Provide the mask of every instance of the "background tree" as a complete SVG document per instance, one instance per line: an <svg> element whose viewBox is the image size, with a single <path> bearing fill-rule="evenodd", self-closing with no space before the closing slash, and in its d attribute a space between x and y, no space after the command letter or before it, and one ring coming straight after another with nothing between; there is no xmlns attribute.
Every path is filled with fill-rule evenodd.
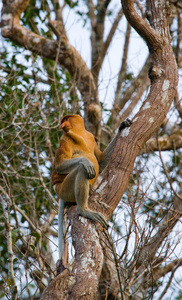
<svg viewBox="0 0 182 300"><path fill-rule="evenodd" d="M1 298L39 299L43 291L42 299L95 299L149 299L154 298L165 299L167 292L176 288L176 293L172 296L180 298L180 282L175 282L182 260L180 248L181 186L181 157L182 137L181 120L182 114L180 85L177 93L178 74L181 70L182 55L181 48L181 2L151 1L122 1L122 5L113 1L79 2L39 1L3 1L1 22L3 41L1 52L1 102L0 115L1 119L0 168L1 172L0 185L1 196L0 245L1 254L0 261L1 275L0 284ZM68 242L72 238L75 254L69 251L69 258L64 258L69 267L56 277L54 269L57 250L57 200L50 181L52 165L59 138L58 133L59 119L66 113L78 113L84 116L86 127L91 131L102 148L109 142L120 122L130 115L134 117L132 128L124 131L118 140L108 167L91 192L89 200L90 207L102 212L111 220L110 235L102 231L89 221L77 216L75 207L68 209ZM106 58L112 48L112 44L126 24L125 15L128 21L122 46L123 54L118 71L111 109L107 109L104 98L99 97ZM66 28L68 12L86 27L91 38L91 62L89 68L79 52L71 43L67 33L75 28ZM129 51L132 44L133 27L145 41L150 53L137 75L132 73Z"/></svg>

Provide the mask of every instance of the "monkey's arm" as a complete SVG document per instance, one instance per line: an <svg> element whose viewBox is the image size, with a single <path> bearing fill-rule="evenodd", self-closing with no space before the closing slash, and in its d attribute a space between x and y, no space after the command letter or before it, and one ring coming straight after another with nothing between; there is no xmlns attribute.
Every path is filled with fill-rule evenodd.
<svg viewBox="0 0 182 300"><path fill-rule="evenodd" d="M74 139L74 142L82 147L82 150L87 150L88 152L88 147L86 141L84 139L81 135L77 134L74 132L70 130L69 131L68 133L67 131L67 136L69 136L73 141Z"/></svg>
<svg viewBox="0 0 182 300"><path fill-rule="evenodd" d="M128 119L127 119L121 123L119 127L118 132L111 142L109 144L106 149L102 152L101 151L100 158L99 169L99 173L100 173L104 170L108 163L114 148L119 134L124 128L129 127L132 123L132 121Z"/></svg>
<svg viewBox="0 0 182 300"><path fill-rule="evenodd" d="M61 161L55 159L55 169L58 174L66 174L70 172L79 165L83 165L84 168L88 179L92 179L96 176L96 172L93 164L91 161L84 157L77 157L79 158L65 159Z"/></svg>

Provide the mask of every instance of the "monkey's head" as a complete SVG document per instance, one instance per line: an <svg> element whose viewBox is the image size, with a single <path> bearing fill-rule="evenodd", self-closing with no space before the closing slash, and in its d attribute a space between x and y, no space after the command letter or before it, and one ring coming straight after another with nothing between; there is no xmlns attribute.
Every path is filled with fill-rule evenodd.
<svg viewBox="0 0 182 300"><path fill-rule="evenodd" d="M83 118L81 116L77 115L67 115L63 117L61 121L60 128L61 130L62 128L65 132L69 132L69 130L78 131L80 131L85 130L84 121L83 123Z"/></svg>

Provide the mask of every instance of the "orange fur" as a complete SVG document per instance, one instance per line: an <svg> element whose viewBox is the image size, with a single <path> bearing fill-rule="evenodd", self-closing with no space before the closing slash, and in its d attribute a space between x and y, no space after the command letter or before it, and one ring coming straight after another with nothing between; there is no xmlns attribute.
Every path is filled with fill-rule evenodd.
<svg viewBox="0 0 182 300"><path fill-rule="evenodd" d="M68 115L63 118L61 122L61 129L63 129L63 134L61 138L58 150L56 152L55 158L55 162L52 174L52 184L56 186L56 190L59 190L60 187L58 187L64 180L67 174L58 174L55 169L56 165L64 160L79 157L85 157L89 159L93 164L95 168L96 174L94 178L89 180L90 186L96 181L99 171L99 163L101 159L102 152L99 149L96 143L93 135L85 129L84 125L83 120L79 115ZM68 128L70 124L73 127L67 131L67 126Z"/></svg>

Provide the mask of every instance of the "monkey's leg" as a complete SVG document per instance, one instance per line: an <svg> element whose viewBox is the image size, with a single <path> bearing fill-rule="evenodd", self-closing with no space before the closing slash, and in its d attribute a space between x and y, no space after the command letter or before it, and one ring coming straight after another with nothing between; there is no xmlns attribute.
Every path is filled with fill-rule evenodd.
<svg viewBox="0 0 182 300"><path fill-rule="evenodd" d="M83 165L81 164L76 167L67 175L62 184L60 195L61 199L62 199L67 202L71 202L76 201L77 205L77 212L81 215L92 220L100 223L102 227L107 228L108 228L108 224L103 214L98 212L92 211L88 209L89 184L88 174L87 174L85 169Z"/></svg>
<svg viewBox="0 0 182 300"><path fill-rule="evenodd" d="M84 169L83 166L79 166L79 169L76 176L75 181L75 196L77 204L77 210L78 214L79 214L94 221L98 222L102 225L101 226L107 229L108 228L108 224L103 214L99 212L91 211L93 210L88 209L88 205L89 187L89 180L88 180Z"/></svg>

